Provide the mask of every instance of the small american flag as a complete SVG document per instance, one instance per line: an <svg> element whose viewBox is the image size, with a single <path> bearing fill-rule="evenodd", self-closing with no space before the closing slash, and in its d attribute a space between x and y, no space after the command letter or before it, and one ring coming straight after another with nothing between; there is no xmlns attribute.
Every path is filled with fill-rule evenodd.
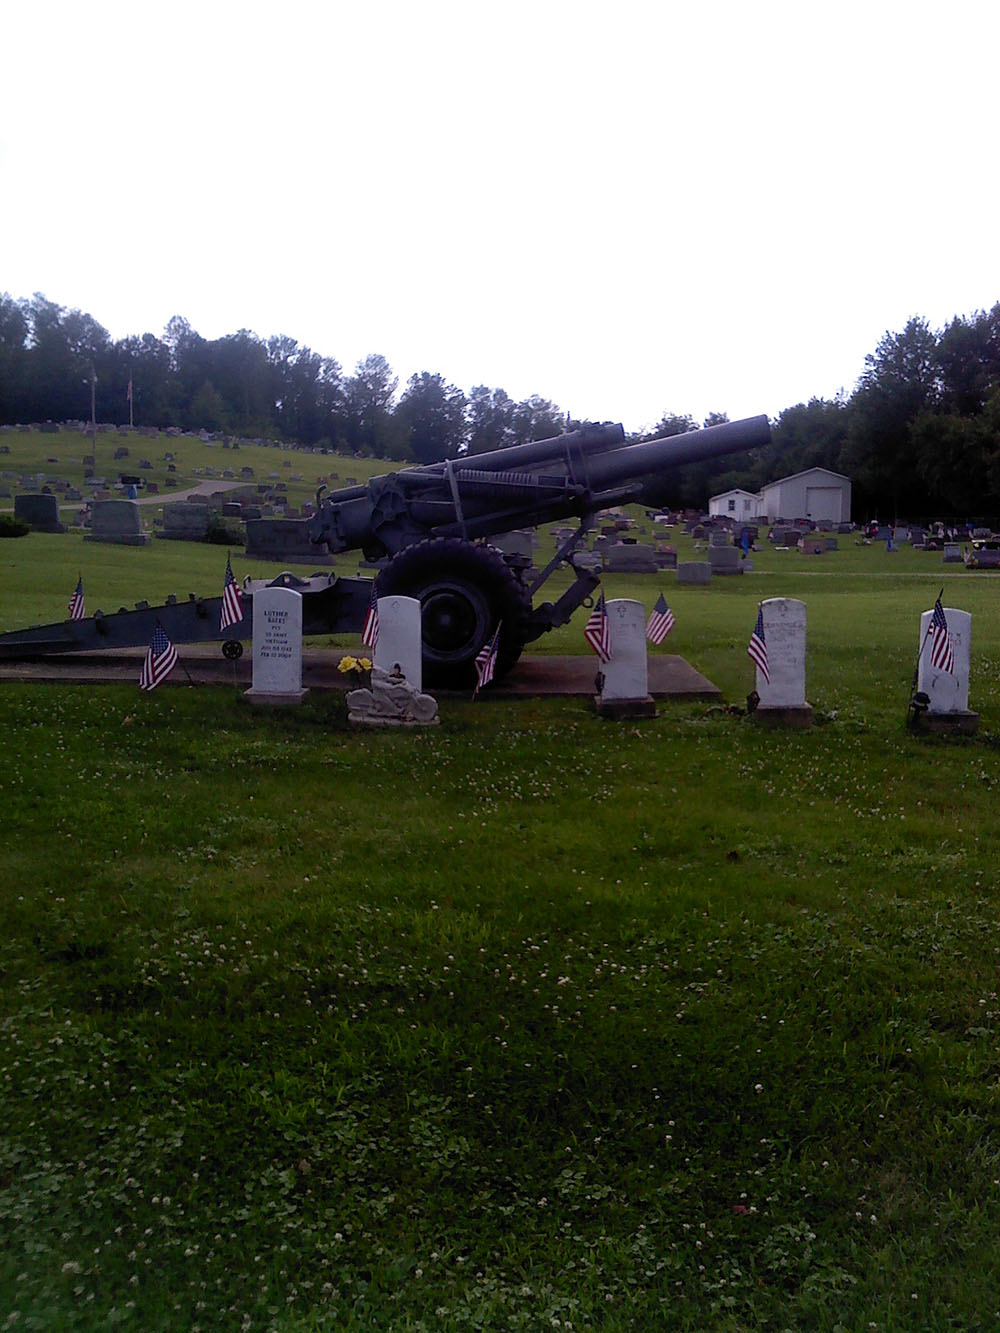
<svg viewBox="0 0 1000 1333"><path fill-rule="evenodd" d="M646 638L656 645L661 644L674 625L674 617L661 593L649 617L646 628Z"/></svg>
<svg viewBox="0 0 1000 1333"><path fill-rule="evenodd" d="M81 576L79 579L68 605L70 620L81 620L85 618L85 611L84 594Z"/></svg>
<svg viewBox="0 0 1000 1333"><path fill-rule="evenodd" d="M746 652L754 662L765 682L769 683L768 657L766 644L762 610L763 606L759 605L756 623Z"/></svg>
<svg viewBox="0 0 1000 1333"><path fill-rule="evenodd" d="M478 693L479 689L493 680L497 661L499 635L502 622L498 622L497 628L491 639L480 651L475 660L477 675L477 682L473 697Z"/></svg>
<svg viewBox="0 0 1000 1333"><path fill-rule="evenodd" d="M927 633L931 641L930 661L933 667L948 674L953 674L955 662L953 641L939 597L935 603Z"/></svg>
<svg viewBox="0 0 1000 1333"><path fill-rule="evenodd" d="M379 634L378 600L376 586L373 581L367 612L362 631L362 643L374 651L377 646Z"/></svg>
<svg viewBox="0 0 1000 1333"><path fill-rule="evenodd" d="M242 602L242 593L232 571L230 558L227 554L227 561L221 605L220 622L220 632L242 621L244 617Z"/></svg>
<svg viewBox="0 0 1000 1333"><path fill-rule="evenodd" d="M608 661L611 656L611 642L610 627L605 607L604 597L602 593L591 613L584 632L586 639L602 662Z"/></svg>
<svg viewBox="0 0 1000 1333"><path fill-rule="evenodd" d="M166 635L162 627L158 624L153 633L139 679L140 689L152 690L167 677L178 661L176 649Z"/></svg>

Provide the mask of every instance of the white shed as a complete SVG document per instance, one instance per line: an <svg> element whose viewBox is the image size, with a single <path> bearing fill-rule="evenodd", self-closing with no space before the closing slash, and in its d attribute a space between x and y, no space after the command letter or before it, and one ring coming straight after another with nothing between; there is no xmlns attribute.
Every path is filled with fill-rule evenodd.
<svg viewBox="0 0 1000 1333"><path fill-rule="evenodd" d="M759 495L737 488L709 498L709 513L712 517L727 517L733 519L736 523L757 519L761 500Z"/></svg>
<svg viewBox="0 0 1000 1333"><path fill-rule="evenodd" d="M837 524L851 522L851 483L849 478L823 468L812 468L765 485L761 490L759 516L769 522L782 518L789 520L807 518L815 522L826 520Z"/></svg>

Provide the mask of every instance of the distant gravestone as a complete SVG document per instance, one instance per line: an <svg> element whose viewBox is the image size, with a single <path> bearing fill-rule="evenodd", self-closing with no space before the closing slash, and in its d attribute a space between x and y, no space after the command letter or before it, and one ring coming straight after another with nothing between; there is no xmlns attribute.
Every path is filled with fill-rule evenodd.
<svg viewBox="0 0 1000 1333"><path fill-rule="evenodd" d="M201 542L207 538L209 512L204 506L179 501L163 505L163 529L158 535L165 539Z"/></svg>
<svg viewBox="0 0 1000 1333"><path fill-rule="evenodd" d="M954 657L954 668L949 673L934 665L932 648L933 640L927 636L934 611L924 611L920 624L920 650L917 689L928 697L927 711L920 720L922 727L938 731L976 732L978 725L978 714L969 711L969 691L971 636L971 614L948 606L944 611Z"/></svg>
<svg viewBox="0 0 1000 1333"><path fill-rule="evenodd" d="M677 563L676 581L680 584L705 585L710 584L712 573L712 565L707 562L688 561Z"/></svg>
<svg viewBox="0 0 1000 1333"><path fill-rule="evenodd" d="M743 573L742 553L738 548L731 546L711 546L708 551L708 562L714 575L737 575Z"/></svg>
<svg viewBox="0 0 1000 1333"><path fill-rule="evenodd" d="M785 526L786 527L777 527L773 529L771 534L773 542L776 547L787 547L798 546L801 537L801 533L798 529Z"/></svg>
<svg viewBox="0 0 1000 1333"><path fill-rule="evenodd" d="M634 543L610 545L604 549L603 556L603 568L606 573L634 573L639 574L656 573L660 567L657 563L654 550L649 546Z"/></svg>
<svg viewBox="0 0 1000 1333"><path fill-rule="evenodd" d="M378 598L378 640L373 656L373 664L391 673L398 667L409 684L418 691L422 691L422 654L421 605L418 599L395 595Z"/></svg>
<svg viewBox="0 0 1000 1333"><path fill-rule="evenodd" d="M963 559L962 552L960 544L953 542L945 542L943 549L943 563L962 563Z"/></svg>
<svg viewBox="0 0 1000 1333"><path fill-rule="evenodd" d="M245 696L252 702L284 705L298 704L305 695L302 685L302 595L291 588L264 586L254 591L252 606L252 686Z"/></svg>
<svg viewBox="0 0 1000 1333"><path fill-rule="evenodd" d="M65 526L59 521L57 497L53 494L19 494L14 497L14 518L28 524L34 531L49 533L61 533L66 531Z"/></svg>
<svg viewBox="0 0 1000 1333"><path fill-rule="evenodd" d="M328 554L325 545L315 545L309 540L307 520L257 518L246 521L246 556L257 559L318 565L331 564L334 558Z"/></svg>
<svg viewBox="0 0 1000 1333"><path fill-rule="evenodd" d="M756 667L756 692L760 700L752 716L759 721L776 725L807 726L812 722L812 709L805 698L806 625L806 608L803 602L789 598L771 598L761 602L769 679Z"/></svg>
<svg viewBox="0 0 1000 1333"><path fill-rule="evenodd" d="M136 501L125 499L95 499L92 506L90 532L83 540L115 544L141 546L149 544L152 539L142 528L140 507Z"/></svg>
<svg viewBox="0 0 1000 1333"><path fill-rule="evenodd" d="M611 645L611 656L600 668L598 693L596 705L599 716L610 718L641 717L655 716L655 704L649 693L646 639L645 635L646 615L642 602L628 599L611 599L606 605Z"/></svg>

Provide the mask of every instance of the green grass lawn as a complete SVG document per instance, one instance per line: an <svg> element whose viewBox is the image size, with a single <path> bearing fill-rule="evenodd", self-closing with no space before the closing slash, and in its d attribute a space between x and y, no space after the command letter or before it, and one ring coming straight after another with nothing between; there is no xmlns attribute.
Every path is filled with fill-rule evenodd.
<svg viewBox="0 0 1000 1333"><path fill-rule="evenodd" d="M230 688L0 685L5 854L0 945L0 1324L32 1329L363 1329L994 1330L1000 1321L1000 1012L998 584L918 553L859 547L819 557L762 551L754 574L689 589L659 578L608 579L607 593L653 600L661 584L678 620L662 651L681 653L739 704L753 683L745 649L759 597L800 596L808 606L807 695L823 721L807 731L771 732L732 711L666 702L650 723L601 723L582 700L441 702L441 726L405 735L349 731L341 695L313 693L297 711L250 710ZM82 558L89 601L113 603L222 589L220 550L165 542L143 549L101 548L70 534L0 542L0 628L61 617ZM965 741L915 737L903 727L919 621L944 583L944 602L973 612L971 706L982 714L980 733ZM582 649L582 616L542 644L559 653Z"/></svg>

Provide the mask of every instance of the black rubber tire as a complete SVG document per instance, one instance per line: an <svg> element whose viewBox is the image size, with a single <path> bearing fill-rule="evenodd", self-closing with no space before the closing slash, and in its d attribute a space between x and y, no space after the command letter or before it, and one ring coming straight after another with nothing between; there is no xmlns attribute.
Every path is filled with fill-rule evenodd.
<svg viewBox="0 0 1000 1333"><path fill-rule="evenodd" d="M376 587L379 596L399 595L417 598L422 604L423 676L426 687L472 688L476 683L475 657L502 621L495 674L498 679L516 663L524 646L524 624L532 605L529 593L495 548L452 537L424 540L402 549L378 575Z"/></svg>

